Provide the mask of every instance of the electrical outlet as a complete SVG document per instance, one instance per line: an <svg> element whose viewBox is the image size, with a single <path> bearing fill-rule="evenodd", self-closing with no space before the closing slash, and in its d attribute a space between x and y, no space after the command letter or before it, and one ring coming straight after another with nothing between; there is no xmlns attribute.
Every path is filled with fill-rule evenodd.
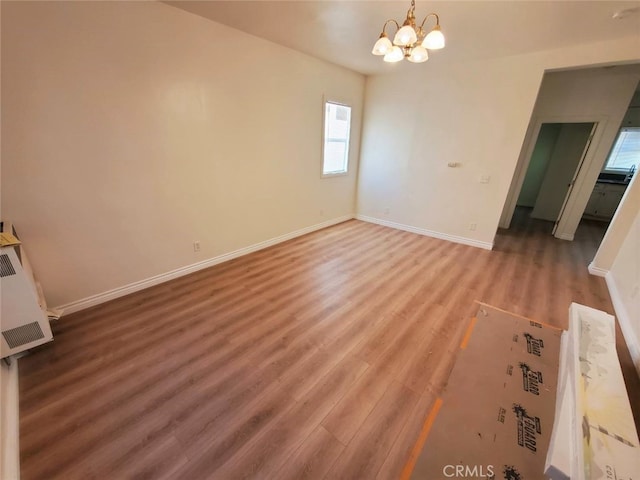
<svg viewBox="0 0 640 480"><path fill-rule="evenodd" d="M636 284L633 289L631 294L631 298L635 298L638 294L640 291L640 285Z"/></svg>
<svg viewBox="0 0 640 480"><path fill-rule="evenodd" d="M480 178L480 183L482 183L486 184L490 183L490 178L492 178L488 175L482 175Z"/></svg>
<svg viewBox="0 0 640 480"><path fill-rule="evenodd" d="M320 216L324 216L324 211L322 208L319 213L320 213Z"/></svg>
<svg viewBox="0 0 640 480"><path fill-rule="evenodd" d="M199 252L201 247L200 245L200 241L194 241L193 244L193 248L194 252Z"/></svg>
<svg viewBox="0 0 640 480"><path fill-rule="evenodd" d="M474 231L476 230L477 226L477 224L472 222L472 223L469 224L469 230Z"/></svg>
<svg viewBox="0 0 640 480"><path fill-rule="evenodd" d="M383 211L385 215L388 215L390 212L390 210L387 206Z"/></svg>

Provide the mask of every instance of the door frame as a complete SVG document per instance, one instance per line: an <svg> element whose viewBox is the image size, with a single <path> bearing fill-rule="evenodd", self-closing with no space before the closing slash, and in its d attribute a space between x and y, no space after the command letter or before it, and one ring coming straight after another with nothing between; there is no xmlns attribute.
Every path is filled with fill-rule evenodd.
<svg viewBox="0 0 640 480"><path fill-rule="evenodd" d="M595 131L579 172L575 179L573 187L565 203L561 218L557 219L556 237L567 240L573 240L573 232L565 232L568 217L573 212L578 194L585 188L585 173L588 172L593 163L595 154L608 121L608 115L557 115L553 116L532 116L515 169L505 204L500 218L499 227L509 229L515 210L517 201L521 191L542 124L547 123L596 123ZM590 185L590 189L593 189L594 185Z"/></svg>

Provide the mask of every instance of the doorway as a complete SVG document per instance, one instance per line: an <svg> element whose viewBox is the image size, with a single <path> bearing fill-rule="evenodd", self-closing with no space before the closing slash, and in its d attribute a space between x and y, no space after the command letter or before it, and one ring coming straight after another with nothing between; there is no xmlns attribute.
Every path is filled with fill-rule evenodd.
<svg viewBox="0 0 640 480"><path fill-rule="evenodd" d="M588 153L590 145L597 127L597 122L541 122L528 165L515 206L531 209L530 214L532 218L554 222L552 234L556 233L557 226L563 214L577 177Z"/></svg>

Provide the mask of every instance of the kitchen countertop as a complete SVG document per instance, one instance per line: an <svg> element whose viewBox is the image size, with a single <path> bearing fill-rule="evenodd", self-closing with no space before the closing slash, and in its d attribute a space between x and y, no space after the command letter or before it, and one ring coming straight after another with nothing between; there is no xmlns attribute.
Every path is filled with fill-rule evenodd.
<svg viewBox="0 0 640 480"><path fill-rule="evenodd" d="M629 182L621 181L617 180L603 179L598 179L596 183L609 184L614 184L621 185L625 186L629 184Z"/></svg>

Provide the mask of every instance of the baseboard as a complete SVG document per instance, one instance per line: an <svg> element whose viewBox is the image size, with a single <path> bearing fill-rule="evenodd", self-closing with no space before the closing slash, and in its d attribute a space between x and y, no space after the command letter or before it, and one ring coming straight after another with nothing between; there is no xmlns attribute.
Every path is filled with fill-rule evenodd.
<svg viewBox="0 0 640 480"><path fill-rule="evenodd" d="M19 480L20 476L19 459L19 399L18 376L18 363L14 356L9 366L5 365L0 366L2 378L2 397L0 401L0 428L2 436L0 440L1 444L0 461L0 478L8 480Z"/></svg>
<svg viewBox="0 0 640 480"><path fill-rule="evenodd" d="M591 262L588 267L588 269L589 273L595 276L606 277L606 276L609 272L608 270L598 267L594 266L593 262Z"/></svg>
<svg viewBox="0 0 640 480"><path fill-rule="evenodd" d="M567 241L573 241L574 239L574 234L571 234L563 233L556 237L557 238Z"/></svg>
<svg viewBox="0 0 640 480"><path fill-rule="evenodd" d="M640 345L634 333L631 321L632 320L624 304L612 274L608 272L605 277L606 282L619 324L636 370L640 377Z"/></svg>
<svg viewBox="0 0 640 480"><path fill-rule="evenodd" d="M355 218L366 222L373 223L422 235L471 246L488 250L493 250L493 243L479 241L474 239L442 233L398 223L358 214Z"/></svg>
<svg viewBox="0 0 640 480"><path fill-rule="evenodd" d="M309 233L353 219L355 215L345 215L324 222L307 227L258 243L190 265L183 267L111 290L59 306L54 309L63 310L65 315L83 310L100 304L174 279L230 260L289 240Z"/></svg>

